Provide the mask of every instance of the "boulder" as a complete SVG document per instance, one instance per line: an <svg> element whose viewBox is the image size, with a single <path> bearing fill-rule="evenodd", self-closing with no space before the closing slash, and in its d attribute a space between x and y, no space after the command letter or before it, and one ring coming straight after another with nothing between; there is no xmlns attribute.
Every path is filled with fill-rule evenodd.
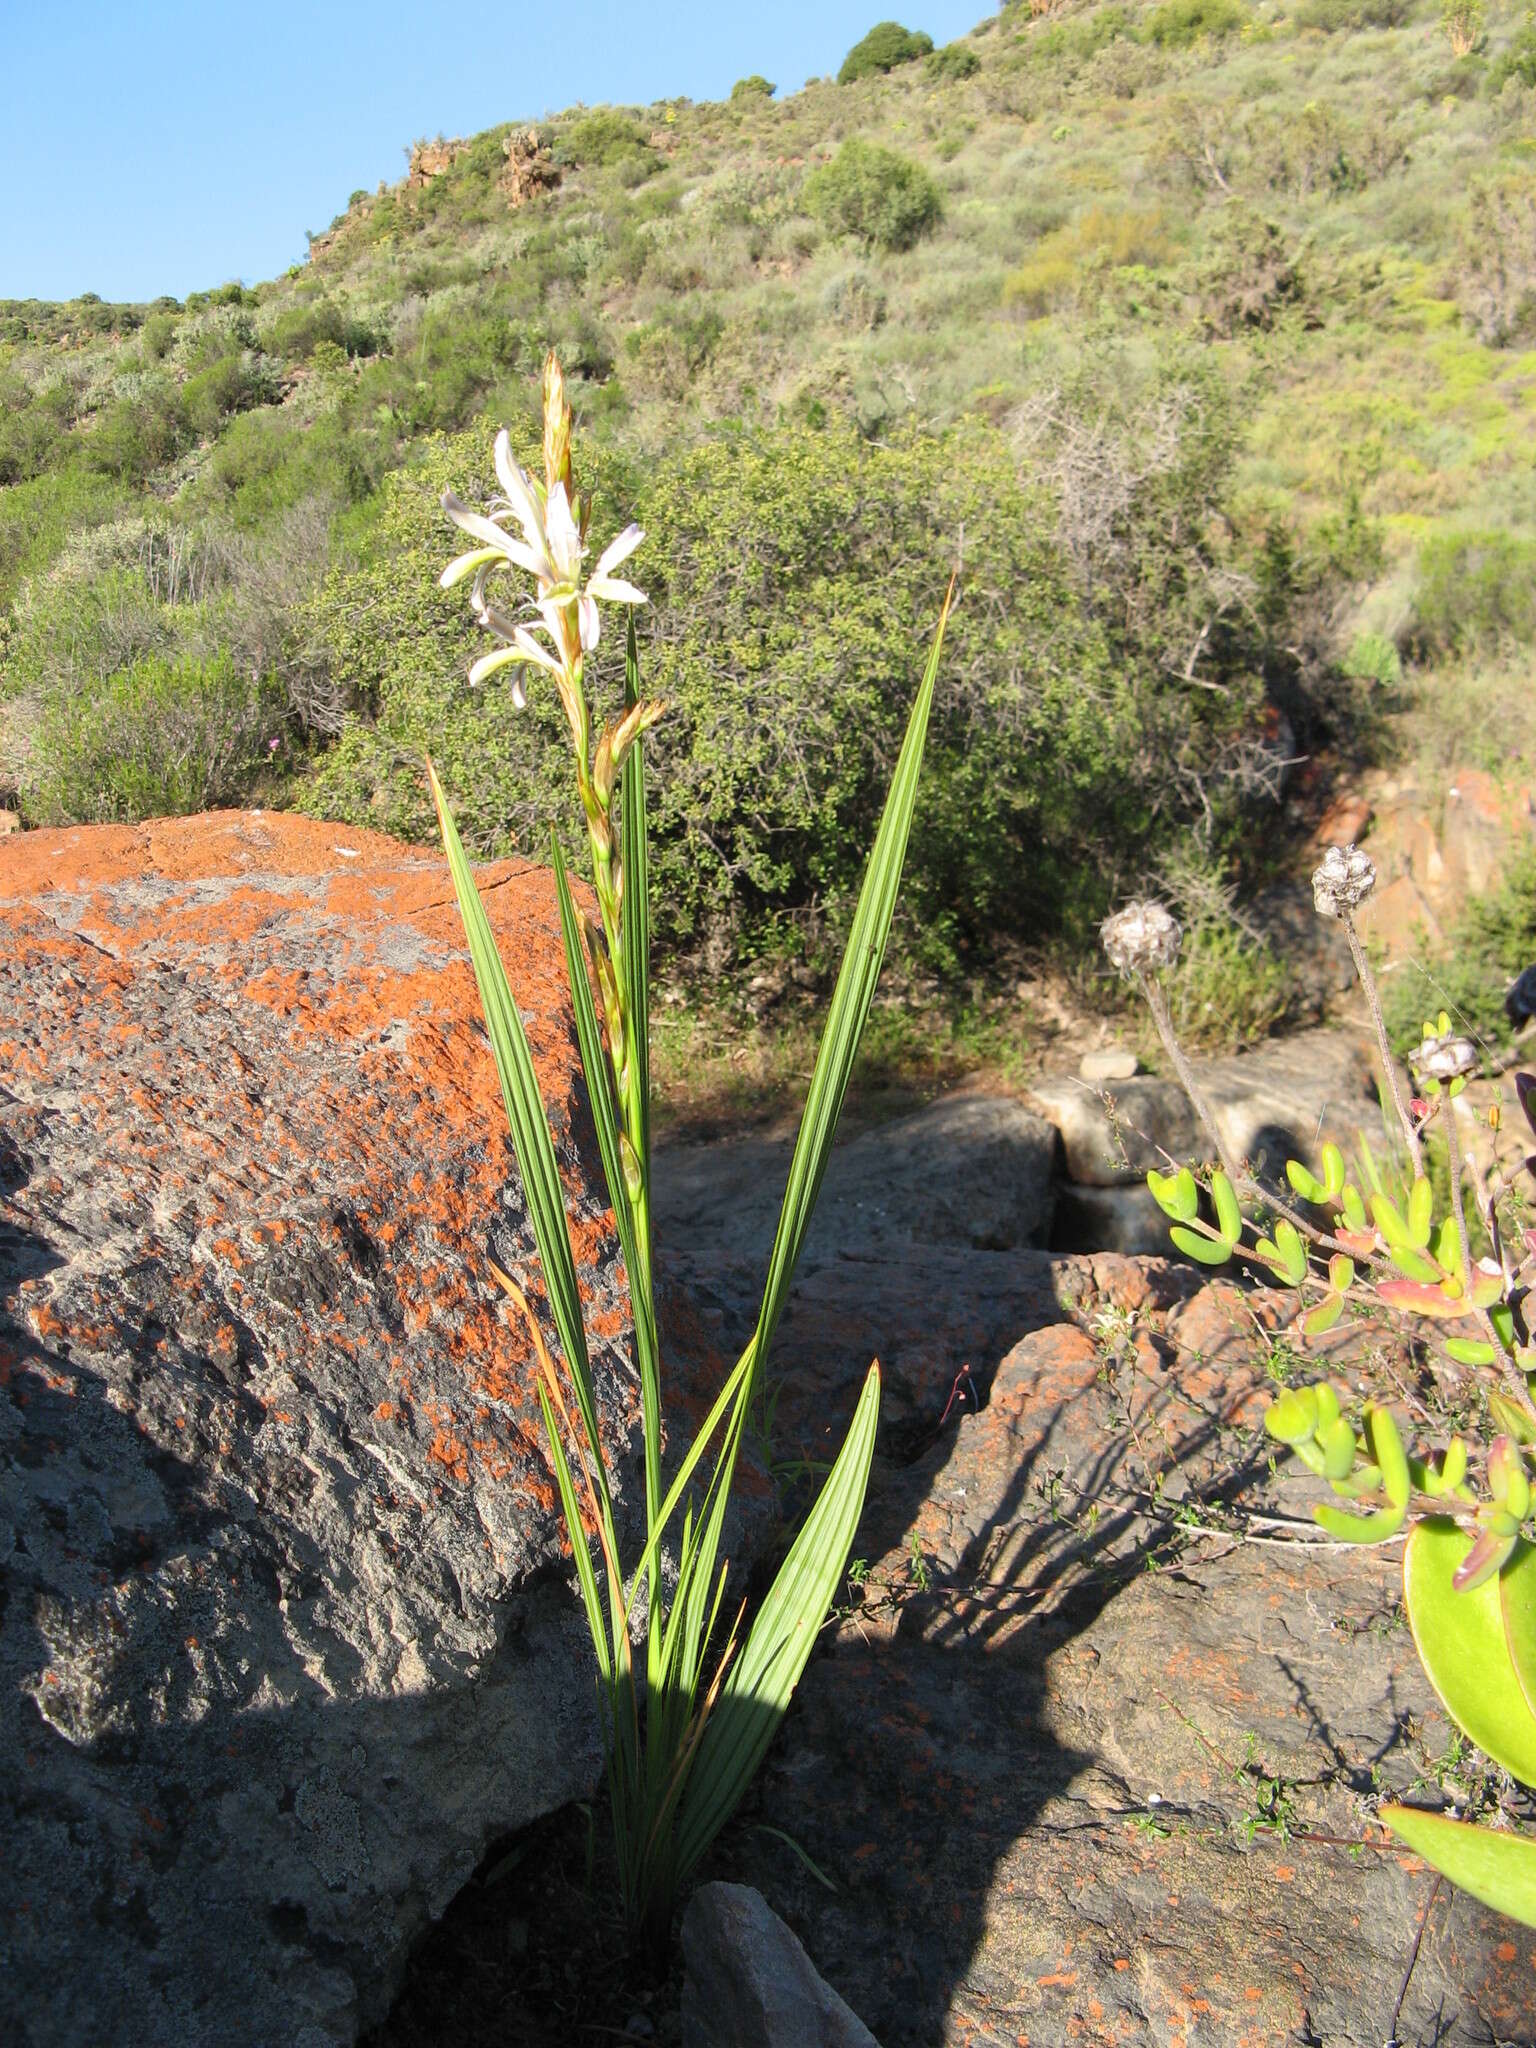
<svg viewBox="0 0 1536 2048"><path fill-rule="evenodd" d="M801 1274L810 1273L843 1255L904 1255L904 1247L938 1245L1000 1251L1042 1246L1049 1240L1054 1133L1040 1117L1010 1097L959 1094L835 1143L802 1257ZM732 1244L750 1256L760 1251L765 1272L794 1145L793 1134L699 1146L678 1146L657 1155L657 1212L666 1214L668 1239L679 1246L703 1235L716 1236L727 1213Z"/></svg>
<svg viewBox="0 0 1536 2048"><path fill-rule="evenodd" d="M1377 1116L1370 1059L1363 1040L1337 1031L1311 1031L1273 1042L1240 1056L1192 1064L1227 1146L1236 1159L1273 1178L1283 1173L1285 1157L1314 1158L1320 1135L1352 1139L1357 1126ZM1116 1187L1143 1179L1148 1168L1203 1159L1212 1149L1177 1079L1140 1077L1097 1090L1074 1077L1042 1080L1031 1088L1027 1099L1059 1129L1067 1179L1091 1187Z"/></svg>
<svg viewBox="0 0 1536 2048"><path fill-rule="evenodd" d="M601 1767L591 1659L546 1456L525 1335L485 1270L491 1224L504 1262L530 1245L498 1088L444 860L373 836L287 816L225 813L135 827L24 832L0 847L0 1700L0 1810L7 1878L0 1961L10 2036L33 2048L342 2045L385 2010L413 1936L449 1902L491 1839L593 1787ZM616 1256L578 1087L550 877L515 860L483 871L484 898L525 1017L556 1132L614 1464L627 1474L638 1433Z"/></svg>
<svg viewBox="0 0 1536 2048"><path fill-rule="evenodd" d="M759 1783L761 1811L837 1889L829 1892L772 1834L743 1830L733 1839L731 1874L759 1888L886 2048L1211 2042L1375 2048L1387 2040L1410 1952L1424 1924L1394 2039L1459 2047L1536 2039L1536 1978L1520 1928L1444 1885L1374 1819L1377 1801L1393 1794L1438 1807L1453 1735L1398 1615L1399 1554L1310 1541L1309 1505L1327 1492L1305 1476L1272 1478L1260 1419L1269 1391L1255 1324L1271 1324L1284 1303L1217 1283L1174 1305L1134 1286L1135 1266L1123 1261L1120 1284L1077 1300L1068 1319L1029 1334L994 1369L989 1402L906 1467L879 1466L856 1548L867 1569L803 1683ZM1348 1369L1367 1371L1366 1343Z"/></svg>
<svg viewBox="0 0 1536 2048"><path fill-rule="evenodd" d="M717 1882L701 1886L693 1895L683 1920L682 1937L686 1971L682 1997L683 2048L880 2048L874 2037L836 1992L821 1979L797 1938L752 1887Z"/></svg>

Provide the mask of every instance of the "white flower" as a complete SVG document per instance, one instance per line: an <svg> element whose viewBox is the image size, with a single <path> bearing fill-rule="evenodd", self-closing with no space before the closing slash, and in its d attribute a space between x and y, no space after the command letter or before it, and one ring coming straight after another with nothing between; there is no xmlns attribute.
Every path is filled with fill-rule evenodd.
<svg viewBox="0 0 1536 2048"><path fill-rule="evenodd" d="M495 441L494 461L503 496L493 499L488 515L475 514L452 491L443 494L443 509L458 527L480 545L454 559L442 573L439 584L446 591L473 574L472 603L478 620L504 644L475 663L469 677L475 684L507 664L534 664L561 678L600 643L599 601L631 605L646 603L644 592L614 574L645 538L633 522L607 546L583 588L580 571L585 550L564 483L557 483L546 495L514 458L506 430ZM538 624L521 624L486 597L489 574L509 564L535 577L538 595L529 601L538 615ZM525 702L520 682L513 682L513 701L520 709ZM551 646L536 636L546 632Z"/></svg>

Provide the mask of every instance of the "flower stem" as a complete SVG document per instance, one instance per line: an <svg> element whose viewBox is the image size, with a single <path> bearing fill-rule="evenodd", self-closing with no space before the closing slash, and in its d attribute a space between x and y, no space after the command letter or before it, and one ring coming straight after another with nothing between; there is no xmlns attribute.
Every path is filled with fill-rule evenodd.
<svg viewBox="0 0 1536 2048"><path fill-rule="evenodd" d="M1403 1097L1397 1067L1392 1052L1374 978L1349 909L1343 908L1340 916L1350 947L1355 968L1373 1023L1389 1093L1408 1146L1415 1179L1424 1178L1422 1146L1418 1131Z"/></svg>

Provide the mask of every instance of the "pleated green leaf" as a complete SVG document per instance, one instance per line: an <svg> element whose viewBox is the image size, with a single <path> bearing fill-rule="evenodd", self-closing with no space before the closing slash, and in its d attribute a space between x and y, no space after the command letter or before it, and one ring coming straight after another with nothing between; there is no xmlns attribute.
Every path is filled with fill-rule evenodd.
<svg viewBox="0 0 1536 2048"><path fill-rule="evenodd" d="M819 1192L843 1100L883 958L909 837L936 677L953 595L951 586L909 723L864 881L809 1088L774 1241L757 1329L757 1369L763 1368Z"/></svg>
<svg viewBox="0 0 1536 2048"><path fill-rule="evenodd" d="M636 1141L645 1187L650 1186L650 1091L648 1025L650 932L649 928L646 790L643 757L643 739L636 738L626 758L620 781L621 857L624 882L620 916L625 974L630 996L633 1045L638 1072L640 1127ZM639 701L639 663L633 611L627 621L625 704L629 708ZM644 1247L649 1265L650 1245Z"/></svg>
<svg viewBox="0 0 1536 2048"><path fill-rule="evenodd" d="M863 1509L878 1420L880 1371L871 1365L846 1438L824 1488L757 1613L742 1652L734 1662L709 1719L679 1817L678 1868L682 1877L695 1866L733 1811L771 1742L834 1598Z"/></svg>
<svg viewBox="0 0 1536 2048"><path fill-rule="evenodd" d="M470 867L430 760L427 772L472 961L556 1329L591 1444L598 1444L598 1426L575 1267L554 1148L526 1036Z"/></svg>
<svg viewBox="0 0 1536 2048"><path fill-rule="evenodd" d="M564 859L557 839L552 838L552 857L578 1044L602 1160L628 1278L642 1396L648 1520L653 1517L660 1498L660 1432L659 1355L647 1260L639 1255L634 1215L623 1173L617 1112L594 1000L588 980L580 928Z"/></svg>

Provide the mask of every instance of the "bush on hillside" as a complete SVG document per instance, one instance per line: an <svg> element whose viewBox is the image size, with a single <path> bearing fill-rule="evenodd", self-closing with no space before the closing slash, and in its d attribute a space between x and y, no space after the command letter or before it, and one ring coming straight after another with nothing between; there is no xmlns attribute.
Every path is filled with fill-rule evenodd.
<svg viewBox="0 0 1536 2048"><path fill-rule="evenodd" d="M382 338L371 325L349 314L330 299L321 298L294 307L278 315L267 328L261 341L266 352L289 360L306 361L322 341L338 345L350 359L372 357L384 346Z"/></svg>
<svg viewBox="0 0 1536 2048"><path fill-rule="evenodd" d="M272 679L251 680L224 650L203 661L175 662L153 654L137 660L91 694L54 697L34 730L22 794L28 813L40 822L107 822L195 812L242 798L267 751L269 736L280 732L283 713L282 690Z"/></svg>
<svg viewBox="0 0 1536 2048"><path fill-rule="evenodd" d="M1420 556L1411 641L1413 651L1423 659L1459 655L1491 655L1507 647L1529 647L1536 638L1536 543L1504 532L1456 534L1429 540Z"/></svg>
<svg viewBox="0 0 1536 2048"><path fill-rule="evenodd" d="M559 137L554 153L556 161L583 167L616 171L624 182L637 183L659 168L660 162L647 137L632 116L617 109L599 108L576 119Z"/></svg>
<svg viewBox="0 0 1536 2048"><path fill-rule="evenodd" d="M1463 313L1482 341L1495 348L1528 343L1536 336L1536 176L1526 172L1473 183L1469 197L1469 231L1464 241L1457 295Z"/></svg>
<svg viewBox="0 0 1536 2048"><path fill-rule="evenodd" d="M1249 19L1247 9L1237 0L1163 0L1148 17L1145 32L1152 42L1162 49L1187 49L1203 37L1219 37L1238 32Z"/></svg>
<svg viewBox="0 0 1536 2048"><path fill-rule="evenodd" d="M981 68L981 60L975 50L964 42L952 42L933 51L926 59L925 71L928 76L943 81L957 81L973 77Z"/></svg>
<svg viewBox="0 0 1536 2048"><path fill-rule="evenodd" d="M938 186L920 166L894 152L856 137L845 142L834 157L811 174L803 190L806 209L832 232L857 237L869 248L895 252L910 248L936 225L942 216L942 199Z"/></svg>
<svg viewBox="0 0 1536 2048"><path fill-rule="evenodd" d="M736 82L731 89L730 98L732 102L752 101L759 99L771 99L777 88L761 74L753 74Z"/></svg>
<svg viewBox="0 0 1536 2048"><path fill-rule="evenodd" d="M874 74L886 73L898 66L928 55L934 48L932 38L922 31L910 31L894 21L885 21L876 25L848 52L837 75L837 83L845 85Z"/></svg>
<svg viewBox="0 0 1536 2048"><path fill-rule="evenodd" d="M1167 561L1168 531L1204 532L1197 451L1118 516L1125 585L1085 591L1060 543L1054 494L1022 486L1008 437L974 419L944 436L901 435L873 445L843 426L743 434L670 456L640 476L591 475L600 507L632 510L650 536L634 571L653 601L641 618L644 686L676 707L653 738L653 866L665 948L738 962L785 944L813 948L822 918L856 885L906 705L962 529L966 555L910 864L907 952L939 965L1004 938L1086 933L1117 876L1130 875L1183 802L1221 817L1234 799L1222 767L1255 719L1253 691L1235 664L1223 692L1189 692L1170 680L1161 640L1137 641L1131 584L1172 638L1201 598L1189 550ZM379 521L356 566L328 577L310 616L333 673L354 678L364 707L302 795L305 808L421 838L432 826L420 755L430 746L477 857L518 849L539 855L563 803L558 706L534 683L527 714L513 714L499 685L471 692L464 674L480 643L465 609L433 581L452 546L436 500L447 483L466 491L487 473L485 433L435 443L420 466L387 482ZM621 650L604 645L593 659L600 689L612 700L621 685Z"/></svg>
<svg viewBox="0 0 1536 2048"><path fill-rule="evenodd" d="M1408 19L1412 0L1302 0L1293 17L1298 27L1328 34L1357 32L1366 28L1382 30L1400 27Z"/></svg>
<svg viewBox="0 0 1536 2048"><path fill-rule="evenodd" d="M1528 90L1536 90L1536 10L1528 9L1522 26L1505 49L1490 65L1487 76L1487 88L1491 96L1497 97L1512 79Z"/></svg>

